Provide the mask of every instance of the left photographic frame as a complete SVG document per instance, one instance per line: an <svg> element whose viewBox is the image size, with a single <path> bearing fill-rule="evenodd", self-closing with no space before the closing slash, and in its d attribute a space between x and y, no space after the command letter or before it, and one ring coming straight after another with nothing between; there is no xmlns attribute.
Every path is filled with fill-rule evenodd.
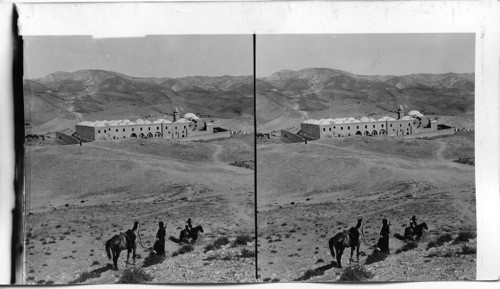
<svg viewBox="0 0 500 289"><path fill-rule="evenodd" d="M164 35L127 38L99 38L76 36L23 36L24 74L23 78L25 145L25 169L26 189L24 201L24 257L23 284L186 283L226 283L255 282L255 268L254 112L253 35Z"/></svg>

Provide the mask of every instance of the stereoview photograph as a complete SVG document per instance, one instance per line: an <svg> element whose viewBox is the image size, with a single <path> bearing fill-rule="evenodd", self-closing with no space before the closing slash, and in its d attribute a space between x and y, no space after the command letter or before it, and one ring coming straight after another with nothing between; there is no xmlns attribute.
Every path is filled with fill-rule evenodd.
<svg viewBox="0 0 500 289"><path fill-rule="evenodd" d="M255 282L254 142L253 35L150 36L134 38L93 38L89 36L52 36L24 37L25 163L26 167L24 284L176 283Z"/></svg>
<svg viewBox="0 0 500 289"><path fill-rule="evenodd" d="M358 34L354 35L256 35L256 78L258 249L258 280L276 282L304 281L309 282L336 282L476 280L476 207L474 158L475 34Z"/></svg>

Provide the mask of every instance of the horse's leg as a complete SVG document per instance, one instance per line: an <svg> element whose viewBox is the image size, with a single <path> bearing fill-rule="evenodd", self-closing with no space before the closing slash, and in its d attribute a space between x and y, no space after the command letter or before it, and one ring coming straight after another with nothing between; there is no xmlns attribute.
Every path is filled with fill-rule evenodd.
<svg viewBox="0 0 500 289"><path fill-rule="evenodd" d="M337 261L339 269L340 268L342 268L341 262L341 258L343 253L343 248L341 248L337 250L337 247L336 249Z"/></svg>
<svg viewBox="0 0 500 289"><path fill-rule="evenodd" d="M113 260L115 268L115 270L118 270L118 266L117 263L119 256L121 252L121 251L122 250L118 249L115 254Z"/></svg>
<svg viewBox="0 0 500 289"><path fill-rule="evenodd" d="M134 243L133 250L133 263L135 266L136 254L136 246Z"/></svg>
<svg viewBox="0 0 500 289"><path fill-rule="evenodd" d="M360 248L359 244L356 248L357 250L357 262L359 262L359 258L360 252L359 253Z"/></svg>
<svg viewBox="0 0 500 289"><path fill-rule="evenodd" d="M352 262L353 253L355 249L355 247L351 246L350 261L350 265Z"/></svg>
<svg viewBox="0 0 500 289"><path fill-rule="evenodd" d="M130 254L131 249L129 247L127 250L127 256L126 263L128 267L129 261L128 262Z"/></svg>

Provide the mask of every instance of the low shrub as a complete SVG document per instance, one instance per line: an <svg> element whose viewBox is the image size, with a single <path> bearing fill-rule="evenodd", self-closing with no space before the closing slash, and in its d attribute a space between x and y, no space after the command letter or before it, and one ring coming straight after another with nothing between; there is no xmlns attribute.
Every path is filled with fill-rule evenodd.
<svg viewBox="0 0 500 289"><path fill-rule="evenodd" d="M378 251L380 250L375 250L366 258L365 265L367 265L385 260L389 254Z"/></svg>
<svg viewBox="0 0 500 289"><path fill-rule="evenodd" d="M184 254L190 252L194 250L194 247L192 245L188 244L186 245L184 245L178 250L172 254L172 257L176 257L175 256Z"/></svg>
<svg viewBox="0 0 500 289"><path fill-rule="evenodd" d="M209 256L203 260L208 261L220 259L220 254L216 254Z"/></svg>
<svg viewBox="0 0 500 289"><path fill-rule="evenodd" d="M324 275L324 271L316 269L308 269L303 275L293 281L304 281L316 276Z"/></svg>
<svg viewBox="0 0 500 289"><path fill-rule="evenodd" d="M204 253L207 253L208 251L215 250L215 246L213 244L209 244L207 245L206 245L204 249Z"/></svg>
<svg viewBox="0 0 500 289"><path fill-rule="evenodd" d="M118 283L123 284L136 284L148 282L152 280L153 278L152 276L146 273L143 269L134 267L135 268L127 268L123 273L123 274L118 282Z"/></svg>
<svg viewBox="0 0 500 289"><path fill-rule="evenodd" d="M465 232L460 232L456 238L454 239L453 244L464 243L469 242L470 239L474 239L475 238L475 234L471 232L467 231Z"/></svg>
<svg viewBox="0 0 500 289"><path fill-rule="evenodd" d="M374 276L374 274L365 269L363 266L359 265L355 265L353 266L349 266L344 269L341 275L339 280L341 281L350 282L359 282L364 281L370 279Z"/></svg>
<svg viewBox="0 0 500 289"><path fill-rule="evenodd" d="M221 237L219 238L213 243L216 249L219 249L221 246L226 245L230 243L229 239L226 237Z"/></svg>
<svg viewBox="0 0 500 289"><path fill-rule="evenodd" d="M100 272L92 271L90 272L85 272L81 274L78 278L69 282L69 284L75 284L84 282L89 279L98 278L102 275L101 274Z"/></svg>
<svg viewBox="0 0 500 289"><path fill-rule="evenodd" d="M450 233L446 233L441 235L435 240L431 241L427 244L427 250L433 247L437 247L441 246L446 242L448 242L452 240L453 239L451 234Z"/></svg>
<svg viewBox="0 0 500 289"><path fill-rule="evenodd" d="M240 235L238 236L237 236L233 244L236 245L246 245L247 243L252 241L254 239L249 235Z"/></svg>
<svg viewBox="0 0 500 289"><path fill-rule="evenodd" d="M408 251L418 247L418 244L416 243L417 242L412 241L405 243L401 248L396 250L396 254L398 254L402 252Z"/></svg>
<svg viewBox="0 0 500 289"><path fill-rule="evenodd" d="M475 247L472 247L467 245L463 245L461 249L462 249L460 253L461 254L465 255L476 254L477 251Z"/></svg>
<svg viewBox="0 0 500 289"><path fill-rule="evenodd" d="M241 253L240 257L243 258L254 258L255 256L255 252L253 250L249 250L245 248L241 251Z"/></svg>
<svg viewBox="0 0 500 289"><path fill-rule="evenodd" d="M157 254L151 252L144 260L142 267L147 267L158 264L162 263L165 260L165 256Z"/></svg>

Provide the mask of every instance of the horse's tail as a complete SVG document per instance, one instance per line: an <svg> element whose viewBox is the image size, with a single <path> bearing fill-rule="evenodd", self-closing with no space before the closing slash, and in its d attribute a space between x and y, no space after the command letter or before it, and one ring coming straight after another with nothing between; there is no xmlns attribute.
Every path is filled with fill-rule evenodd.
<svg viewBox="0 0 500 289"><path fill-rule="evenodd" d="M111 239L107 241L105 245L105 247L108 259L111 259Z"/></svg>
<svg viewBox="0 0 500 289"><path fill-rule="evenodd" d="M178 244L182 242L181 241L173 236L170 236L169 239L170 240L173 242Z"/></svg>
<svg viewBox="0 0 500 289"><path fill-rule="evenodd" d="M400 240L404 241L407 240L403 237L405 236L400 235L399 233L395 233L394 236L396 238Z"/></svg>
<svg viewBox="0 0 500 289"><path fill-rule="evenodd" d="M335 243L335 239L333 236L329 241L329 247L332 257L335 258L335 252L334 247Z"/></svg>

